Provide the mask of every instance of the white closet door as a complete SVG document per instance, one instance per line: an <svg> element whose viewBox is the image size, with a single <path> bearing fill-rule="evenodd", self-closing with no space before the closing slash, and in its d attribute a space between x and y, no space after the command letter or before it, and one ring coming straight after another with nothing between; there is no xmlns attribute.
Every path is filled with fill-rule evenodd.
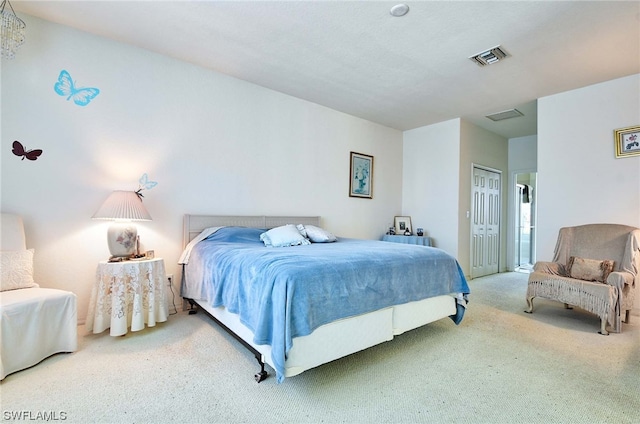
<svg viewBox="0 0 640 424"><path fill-rule="evenodd" d="M500 222L500 205L501 201L500 188L500 173L481 168L474 167L472 179L472 202L471 225L472 235L471 246L472 278L497 273L500 249L500 236L499 232Z"/></svg>

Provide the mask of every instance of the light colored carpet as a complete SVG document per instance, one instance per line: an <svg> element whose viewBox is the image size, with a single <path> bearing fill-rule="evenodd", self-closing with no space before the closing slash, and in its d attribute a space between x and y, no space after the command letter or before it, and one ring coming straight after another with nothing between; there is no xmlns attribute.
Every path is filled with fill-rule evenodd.
<svg viewBox="0 0 640 424"><path fill-rule="evenodd" d="M81 335L78 353L56 355L29 369L8 376L0 385L2 421L16 420L14 414L26 411L30 419L63 416L68 423L215 423L219 422L310 423L405 422L454 423L640 423L640 317L632 316L632 324L623 324L623 334L598 335L599 318L579 310L566 310L558 303L536 298L534 315L524 314L527 273L505 273L470 281L472 293L464 321L457 327L448 318L398 336L394 340L306 372L277 385L273 375L258 385L252 377L259 367L253 356L201 313L190 316L182 312L156 327L115 339L106 332L99 335Z"/></svg>

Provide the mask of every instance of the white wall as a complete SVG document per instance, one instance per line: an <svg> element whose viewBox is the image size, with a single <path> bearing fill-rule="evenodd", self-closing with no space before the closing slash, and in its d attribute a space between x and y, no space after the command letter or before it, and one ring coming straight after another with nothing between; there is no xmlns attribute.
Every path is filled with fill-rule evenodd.
<svg viewBox="0 0 640 424"><path fill-rule="evenodd" d="M414 227L422 226L430 237L434 237L435 245L456 257L466 275L470 275L470 221L466 213L471 207L471 173L473 164L482 165L506 172L508 152L506 139L461 119L456 119L404 132L403 140L404 148L402 214L411 216ZM502 246L501 270L506 262L504 257L505 223L501 230ZM507 183L503 177L503 193Z"/></svg>
<svg viewBox="0 0 640 424"><path fill-rule="evenodd" d="M518 173L521 172L526 173L535 171L537 167L537 135L531 135L522 137L512 138L508 140L508 163L509 171Z"/></svg>
<svg viewBox="0 0 640 424"><path fill-rule="evenodd" d="M558 231L560 227L602 222L617 223L640 227L640 156L629 157L617 159L615 156L613 130L640 124L640 74L607 82L543 98L538 101L538 231L538 260L548 260L552 258Z"/></svg>
<svg viewBox="0 0 640 424"><path fill-rule="evenodd" d="M617 129L640 124L640 73L631 76L543 98L538 101L538 250L538 260L551 260L558 232L561 227L593 223L616 223L640 227L640 156L616 159L615 155L613 133ZM636 297L635 310L640 309L640 298Z"/></svg>
<svg viewBox="0 0 640 424"><path fill-rule="evenodd" d="M507 231L506 254L507 269L511 271L515 270L515 221L516 207L515 209L516 196L515 192L516 186L515 175L518 174L537 172L537 135L520 137L508 139L508 172L507 201Z"/></svg>
<svg viewBox="0 0 640 424"><path fill-rule="evenodd" d="M425 229L425 235L432 237L435 246L457 257L458 251L458 225L460 173L460 118L403 132L403 178L402 215L411 216L414 229L420 227Z"/></svg>
<svg viewBox="0 0 640 424"><path fill-rule="evenodd" d="M170 58L27 16L28 38L13 61L2 60L1 197L3 211L23 214L29 247L35 247L35 278L42 286L66 289L78 294L80 321L85 319L97 261L107 259L106 223L89 219L107 196L114 189L136 190L139 177L145 172L159 185L144 192L144 202L154 221L138 224L143 245L165 259L167 271L176 275L182 236L182 218L185 213L232 214L321 215L323 226L340 236L379 239L387 222L400 211L402 190L402 133L379 125ZM374 155L373 200L348 197L349 151ZM68 70L78 87L97 87L102 91L87 107L80 107L54 92L54 85L61 70ZM13 141L18 140L29 149L43 149L43 154L35 161L21 160L10 152Z"/></svg>
<svg viewBox="0 0 640 424"><path fill-rule="evenodd" d="M144 202L155 220L138 224L143 244L165 258L168 272L177 274L176 262L180 252L182 216L186 213L238 214L321 214L324 226L341 236L378 238L394 215L412 215L414 227L423 226L439 247L458 257L468 276L468 232L465 213L469 206L470 162L507 170L500 139L458 119L403 133L173 59L27 16L28 38L13 61L2 60L0 190L2 211L24 215L29 247L36 247L35 278L44 286L73 290L79 297L79 319L84 320L97 261L107 258L106 223L89 219L112 189L136 190L138 178L145 172L159 185L145 193ZM640 123L640 76L635 75L538 100L538 136L538 256L541 261L551 257L559 227L591 222L619 222L640 227L640 156L615 160L612 130ZM348 198L349 150L374 155L374 200ZM102 93L86 107L79 107L55 93L53 87L62 68L69 71L78 87L99 87ZM44 149L37 161L21 160L10 152L14 139L31 149ZM486 150L474 141L487 138L493 147Z"/></svg>
<svg viewBox="0 0 640 424"><path fill-rule="evenodd" d="M466 215L466 211L471 211L472 169L474 164L498 170L501 175L501 191L500 246L499 272L506 271L506 226L507 222L506 205L508 158L508 139L463 120L461 124L460 186L460 208L458 212L459 232L459 246L458 259L464 270L470 274L471 262L471 220Z"/></svg>

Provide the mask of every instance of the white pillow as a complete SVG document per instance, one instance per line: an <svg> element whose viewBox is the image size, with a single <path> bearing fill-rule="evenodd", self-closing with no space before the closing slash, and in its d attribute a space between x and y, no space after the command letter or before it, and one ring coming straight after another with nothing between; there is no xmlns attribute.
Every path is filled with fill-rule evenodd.
<svg viewBox="0 0 640 424"><path fill-rule="evenodd" d="M334 242L337 240L336 236L329 232L319 227L311 225L304 225L300 224L296 227L302 235L310 240L315 243L319 243Z"/></svg>
<svg viewBox="0 0 640 424"><path fill-rule="evenodd" d="M311 243L306 238L302 236L295 226L290 224L271 229L260 235L260 240L268 247L282 247L302 245L308 245Z"/></svg>
<svg viewBox="0 0 640 424"><path fill-rule="evenodd" d="M0 291L4 291L24 288L39 287L33 280L33 259L34 249L10 251L0 251Z"/></svg>

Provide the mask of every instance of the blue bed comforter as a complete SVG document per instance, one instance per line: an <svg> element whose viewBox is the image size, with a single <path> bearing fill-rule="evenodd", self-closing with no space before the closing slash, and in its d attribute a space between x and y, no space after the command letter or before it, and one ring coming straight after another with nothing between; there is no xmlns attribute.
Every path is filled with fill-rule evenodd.
<svg viewBox="0 0 640 424"><path fill-rule="evenodd" d="M223 227L193 247L185 272L181 295L187 298L207 301L214 306L223 306L240 317L241 322L254 332L254 344L270 344L278 381L284 380L284 363L294 337L307 335L321 325L343 318L357 315L399 304L445 294L469 294L468 285L456 259L440 249L378 241L339 238L336 243L315 243L310 245L275 248L267 248L258 238L264 230L234 227ZM461 321L464 309L460 307L457 316L451 316L457 324Z"/></svg>

